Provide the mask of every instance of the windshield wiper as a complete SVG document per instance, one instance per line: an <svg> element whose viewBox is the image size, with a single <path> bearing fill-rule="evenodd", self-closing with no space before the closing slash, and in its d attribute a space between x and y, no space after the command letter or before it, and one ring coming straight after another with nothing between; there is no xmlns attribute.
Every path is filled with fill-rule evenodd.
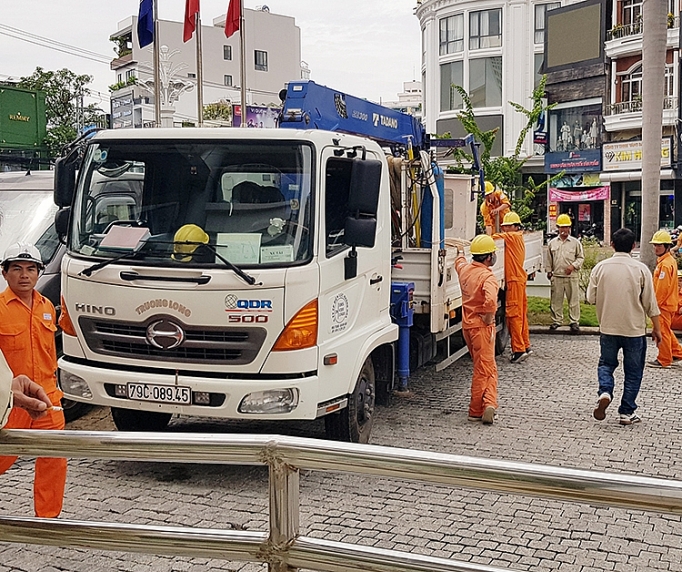
<svg viewBox="0 0 682 572"><path fill-rule="evenodd" d="M218 253L216 248L210 244L198 243L203 247L207 248L219 258L226 266L234 272L248 284L252 286L255 285L262 286L262 282L256 283L256 279L252 276L248 274L225 258L219 253Z"/></svg>
<svg viewBox="0 0 682 572"><path fill-rule="evenodd" d="M103 261L95 264L79 272L79 275L83 275L87 277L91 276L95 272L109 265L110 264L126 258L132 258L139 253L139 250L133 250L125 252L124 254Z"/></svg>

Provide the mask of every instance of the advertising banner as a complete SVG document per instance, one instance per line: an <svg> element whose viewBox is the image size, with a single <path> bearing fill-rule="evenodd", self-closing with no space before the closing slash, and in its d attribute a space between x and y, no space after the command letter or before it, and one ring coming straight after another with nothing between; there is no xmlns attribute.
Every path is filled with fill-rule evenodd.
<svg viewBox="0 0 682 572"><path fill-rule="evenodd" d="M642 141L630 141L628 142L605 143L602 147L603 157L603 171L637 170L641 170L642 166ZM671 152L672 143L670 138L667 137L662 140L661 149L661 167L670 167L672 163Z"/></svg>
<svg viewBox="0 0 682 572"><path fill-rule="evenodd" d="M601 153L599 149L587 149L562 152L551 152L545 154L545 173L558 173L563 171L569 173L597 171L601 171Z"/></svg>
<svg viewBox="0 0 682 572"><path fill-rule="evenodd" d="M248 127L253 128L274 128L278 127L278 121L280 109L276 107L256 106L246 106L246 122ZM242 122L241 119L241 105L233 105L233 127L240 127Z"/></svg>
<svg viewBox="0 0 682 572"><path fill-rule="evenodd" d="M608 200L610 197L610 186L603 186L601 187L569 191L570 190L561 189L550 187L549 192L548 200L554 202L578 202L599 201Z"/></svg>

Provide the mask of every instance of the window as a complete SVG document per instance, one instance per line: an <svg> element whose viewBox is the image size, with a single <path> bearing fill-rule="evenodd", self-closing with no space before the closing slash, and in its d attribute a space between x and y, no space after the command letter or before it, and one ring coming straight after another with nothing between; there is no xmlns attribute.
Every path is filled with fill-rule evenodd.
<svg viewBox="0 0 682 572"><path fill-rule="evenodd" d="M502 13L501 9L493 9L491 10L478 11L470 13L470 20L469 24L470 28L469 48L473 50L478 49L498 47L502 46Z"/></svg>
<svg viewBox="0 0 682 572"><path fill-rule="evenodd" d="M622 25L638 24L641 23L642 17L642 0L623 0L622 5Z"/></svg>
<svg viewBox="0 0 682 572"><path fill-rule="evenodd" d="M544 62L544 53L535 53L534 56L534 71L535 69L534 78L534 89L537 88L543 76L541 69Z"/></svg>
<svg viewBox="0 0 682 572"><path fill-rule="evenodd" d="M674 91L675 79L674 66L671 64L666 64L665 73L665 97L673 97L675 92Z"/></svg>
<svg viewBox="0 0 682 572"><path fill-rule="evenodd" d="M325 213L326 235L326 252L329 257L345 248L344 239L345 220L350 214L347 208L350 188L352 161L344 158L331 158L327 163L325 177L326 181L325 190Z"/></svg>
<svg viewBox="0 0 682 572"><path fill-rule="evenodd" d="M535 23L534 44L544 44L545 18L546 11L561 7L561 2L552 2L545 4L539 4L535 5Z"/></svg>
<svg viewBox="0 0 682 572"><path fill-rule="evenodd" d="M118 73L117 75L117 79L118 83L121 83L123 81L123 77L121 73Z"/></svg>
<svg viewBox="0 0 682 572"><path fill-rule="evenodd" d="M190 78L195 79L197 77L196 74L197 73L193 73L189 72L188 74L187 72L187 77Z"/></svg>
<svg viewBox="0 0 682 572"><path fill-rule="evenodd" d="M642 67L641 64L633 69L630 74L624 76L621 82L621 102L637 102L641 101L642 85Z"/></svg>
<svg viewBox="0 0 682 572"><path fill-rule="evenodd" d="M126 73L126 80L129 80L136 77L135 72L135 70L127 70Z"/></svg>
<svg viewBox="0 0 682 572"><path fill-rule="evenodd" d="M463 69L463 61L459 61L440 65L441 77L441 84L440 111L446 111L453 110L462 108L463 104L461 97L453 86L464 86Z"/></svg>
<svg viewBox="0 0 682 572"><path fill-rule="evenodd" d="M440 56L455 53L462 52L464 48L464 18L463 14L458 14L440 20L439 45L439 52Z"/></svg>
<svg viewBox="0 0 682 572"><path fill-rule="evenodd" d="M259 50L255 50L254 55L255 53L255 69L261 71L268 71L268 61L267 52Z"/></svg>
<svg viewBox="0 0 682 572"><path fill-rule="evenodd" d="M224 85L227 86L233 86L233 80L232 75L224 75Z"/></svg>
<svg viewBox="0 0 682 572"><path fill-rule="evenodd" d="M224 45L223 48L223 56L224 60L232 60L232 46L228 45Z"/></svg>
<svg viewBox="0 0 682 572"><path fill-rule="evenodd" d="M469 94L473 107L493 107L502 105L502 56L488 58L472 59L469 64Z"/></svg>

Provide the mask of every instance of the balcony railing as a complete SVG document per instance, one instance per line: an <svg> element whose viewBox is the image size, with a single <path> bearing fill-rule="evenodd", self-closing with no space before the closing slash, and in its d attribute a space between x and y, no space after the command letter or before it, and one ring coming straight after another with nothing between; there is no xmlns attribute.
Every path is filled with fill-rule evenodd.
<svg viewBox="0 0 682 572"><path fill-rule="evenodd" d="M617 24L611 29L607 31L607 41L618 39L639 34L641 34L643 29L643 20L639 20L635 22L627 24ZM667 19L667 29L679 28L679 16L669 16Z"/></svg>
<svg viewBox="0 0 682 572"><path fill-rule="evenodd" d="M642 109L642 100L632 100L630 101L625 101L605 106L605 115L617 115L629 113L641 113ZM673 110L677 109L677 96L666 96L664 99L663 106L664 110Z"/></svg>

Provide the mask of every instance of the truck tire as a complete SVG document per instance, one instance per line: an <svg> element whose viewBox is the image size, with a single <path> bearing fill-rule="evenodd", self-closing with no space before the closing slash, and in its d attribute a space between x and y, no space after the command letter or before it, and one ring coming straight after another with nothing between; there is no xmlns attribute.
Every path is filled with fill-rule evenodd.
<svg viewBox="0 0 682 572"><path fill-rule="evenodd" d="M119 431L161 431L165 429L170 421L172 414L168 413L161 413L126 409L111 407L111 412L114 423Z"/></svg>
<svg viewBox="0 0 682 572"><path fill-rule="evenodd" d="M354 389L348 398L348 406L339 412L325 416L325 426L327 438L333 440L365 444L369 442L370 435L373 424L374 416L376 390L375 385L375 375L372 360L368 357L362 367Z"/></svg>
<svg viewBox="0 0 682 572"><path fill-rule="evenodd" d="M68 423L76 420L88 413L93 407L91 404L74 401L66 398L62 398L61 403L63 410L65 421Z"/></svg>

